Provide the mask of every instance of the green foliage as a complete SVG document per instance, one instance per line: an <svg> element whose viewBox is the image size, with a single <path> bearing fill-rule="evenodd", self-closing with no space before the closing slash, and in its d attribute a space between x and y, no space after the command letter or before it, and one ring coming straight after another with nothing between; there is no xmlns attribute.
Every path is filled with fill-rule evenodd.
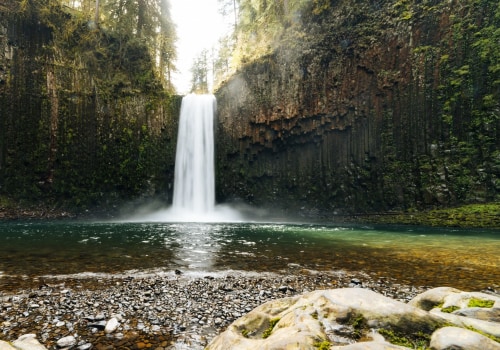
<svg viewBox="0 0 500 350"><path fill-rule="evenodd" d="M487 300L475 298L472 298L469 300L468 307L490 308L492 308L493 307L495 302L492 300Z"/></svg>
<svg viewBox="0 0 500 350"><path fill-rule="evenodd" d="M209 92L208 79L208 74L209 70L208 65L208 50L203 50L195 60L193 63L191 70L192 76L192 82L191 80L192 85L191 92L202 94L205 94Z"/></svg>
<svg viewBox="0 0 500 350"><path fill-rule="evenodd" d="M391 329L385 329L383 328L378 330L379 333L387 339L390 343L408 348L422 350L429 349L430 335L420 332L410 335L406 335Z"/></svg>
<svg viewBox="0 0 500 350"><path fill-rule="evenodd" d="M309 5L309 1L303 0L273 1L257 0L240 0L238 24L235 32L236 42L233 54L233 66L239 67L245 64L256 60L273 52L278 46L286 31L294 31L301 32L300 14ZM328 1L319 0L314 3L315 10L320 11L329 7Z"/></svg>
<svg viewBox="0 0 500 350"><path fill-rule="evenodd" d="M352 326L354 330L353 335L357 338L361 338L363 331L366 327L366 322L365 318L361 315L357 315L352 315L347 323Z"/></svg>
<svg viewBox="0 0 500 350"><path fill-rule="evenodd" d="M319 15L326 11L330 8L330 1L328 0L313 0L313 8L312 13L315 15Z"/></svg>
<svg viewBox="0 0 500 350"><path fill-rule="evenodd" d="M387 215L382 217L369 217L370 222L385 223L393 223L442 227L471 227L496 228L500 228L500 202L495 203L481 204L472 204L460 206L452 208L444 208L415 212L410 212L391 215Z"/></svg>
<svg viewBox="0 0 500 350"><path fill-rule="evenodd" d="M102 2L100 25L91 22L93 8L61 6L59 0L26 0L19 4L15 12L9 12L7 19L17 31L13 37L22 46L31 50L20 50L12 64L14 78L6 87L6 97L13 103L7 108L1 97L1 121L10 127L1 131L5 137L0 145L7 155L0 165L1 191L16 201L34 202L43 201L71 209L80 210L97 206L111 207L123 201L160 190L165 192L175 149L171 129L176 127L172 116L178 112L170 95L162 91L162 85L168 89L167 69L174 69L172 62L157 60L156 53L161 48L172 51L175 34L168 24L169 17L166 9L157 7L153 2L127 2L126 6L154 6L145 12L149 16L154 9L157 14L132 28L126 26L124 21L139 21L137 17L115 17L108 6L119 6L119 3ZM53 77L56 96L48 96L47 80L48 66ZM57 110L55 130L53 123L53 110ZM50 153L55 155L53 161L48 161ZM169 59L173 60L175 56L171 51ZM157 162L158 156L166 162ZM152 35L151 26L156 28Z"/></svg>
<svg viewBox="0 0 500 350"><path fill-rule="evenodd" d="M272 333L273 330L275 326L280 320L279 318L274 318L276 319L271 319L269 322L269 327L263 332L262 337L264 339L268 338Z"/></svg>
<svg viewBox="0 0 500 350"><path fill-rule="evenodd" d="M329 350L332 344L328 341L326 340L322 340L324 341L317 342L312 345L319 350Z"/></svg>
<svg viewBox="0 0 500 350"><path fill-rule="evenodd" d="M453 313L455 311L460 309L460 307L456 306L448 306L450 307L442 308L441 310L442 312L447 313Z"/></svg>
<svg viewBox="0 0 500 350"><path fill-rule="evenodd" d="M465 328L472 331L480 334L490 339L499 343L500 343L500 337L497 337L489 333L484 332L475 328L471 326L466 326Z"/></svg>

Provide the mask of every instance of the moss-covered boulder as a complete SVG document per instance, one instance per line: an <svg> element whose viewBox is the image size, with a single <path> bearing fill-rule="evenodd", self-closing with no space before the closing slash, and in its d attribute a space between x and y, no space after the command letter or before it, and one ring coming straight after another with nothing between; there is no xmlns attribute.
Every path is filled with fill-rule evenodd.
<svg viewBox="0 0 500 350"><path fill-rule="evenodd" d="M438 350L451 349L500 349L500 343L495 330L500 330L500 324L491 320L476 319L435 310L435 306L447 298L462 296L468 306L471 300L487 299L494 302L490 309L495 309L500 300L498 296L481 293L467 293L451 288L439 288L420 295L408 304L394 300L372 291L359 288L348 288L332 290L319 290L299 296L272 301L264 304L237 320L207 346L207 350L254 349L398 349L430 348Z"/></svg>

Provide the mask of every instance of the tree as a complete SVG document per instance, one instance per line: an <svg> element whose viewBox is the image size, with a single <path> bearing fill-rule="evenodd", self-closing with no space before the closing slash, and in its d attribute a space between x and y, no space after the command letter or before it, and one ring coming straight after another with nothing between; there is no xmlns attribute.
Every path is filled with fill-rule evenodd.
<svg viewBox="0 0 500 350"><path fill-rule="evenodd" d="M192 76L192 85L191 92L196 93L208 93L209 90L208 85L208 77L209 69L208 56L208 52L205 48L194 60L191 70Z"/></svg>
<svg viewBox="0 0 500 350"><path fill-rule="evenodd" d="M231 59L234 48L234 41L232 37L228 35L220 39L218 43L218 49L214 59L213 66L213 73L214 87L216 87L225 79L231 74Z"/></svg>
<svg viewBox="0 0 500 350"><path fill-rule="evenodd" d="M178 39L175 31L175 26L171 19L170 8L170 4L168 0L160 0L160 5L159 32L157 38L156 50L157 50L156 56L158 57L158 70L163 86L169 90L173 90L173 86L171 82L171 74L175 69L175 65L174 63L177 57L176 53L175 42Z"/></svg>
<svg viewBox="0 0 500 350"><path fill-rule="evenodd" d="M150 55L155 65L157 75L165 88L172 90L171 77L171 72L175 70L175 66L174 62L176 58L175 41L177 40L175 26L172 21L170 13L170 4L169 0L101 0L104 4L105 14L103 14L103 27L114 32L125 41L134 37L147 46Z"/></svg>
<svg viewBox="0 0 500 350"><path fill-rule="evenodd" d="M234 19L234 29L236 29L238 20L239 12L239 8L240 0L219 0L219 11L224 17L229 16L233 17Z"/></svg>

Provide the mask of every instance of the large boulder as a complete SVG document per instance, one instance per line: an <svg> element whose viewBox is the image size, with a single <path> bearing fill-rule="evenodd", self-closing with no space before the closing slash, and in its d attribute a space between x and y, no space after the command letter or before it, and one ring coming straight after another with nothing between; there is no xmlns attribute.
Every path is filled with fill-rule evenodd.
<svg viewBox="0 0 500 350"><path fill-rule="evenodd" d="M485 320L444 312L439 309L448 298L453 298L464 308L468 308L470 301L457 301L463 299L456 296L463 292L450 288L441 288L427 292L417 297L408 304L403 303L366 289L353 288L351 289L321 290L294 297L267 302L234 322L208 345L207 350L284 349L314 350L319 349L344 349L348 350L367 349L405 349L425 346L435 350L458 349L500 349L496 333L500 330L500 325L489 318ZM473 315L491 314L484 309L496 310L498 297L480 293L469 293L471 299L488 301L487 306L475 311Z"/></svg>
<svg viewBox="0 0 500 350"><path fill-rule="evenodd" d="M26 334L21 336L16 340L12 343L13 347L17 350L47 350L47 348L40 343L36 338L36 334Z"/></svg>
<svg viewBox="0 0 500 350"><path fill-rule="evenodd" d="M17 350L7 342L0 340L0 350Z"/></svg>
<svg viewBox="0 0 500 350"><path fill-rule="evenodd" d="M417 296L409 302L409 305L421 308L428 310L432 313L446 319L450 323L459 327L473 329L490 335L494 337L500 338L500 297L496 295L479 292L466 292L451 288L442 287L427 291Z"/></svg>
<svg viewBox="0 0 500 350"><path fill-rule="evenodd" d="M455 327L445 327L433 333L430 344L431 349L436 349L443 350L447 349L460 350L496 350L500 349L500 344L474 331Z"/></svg>

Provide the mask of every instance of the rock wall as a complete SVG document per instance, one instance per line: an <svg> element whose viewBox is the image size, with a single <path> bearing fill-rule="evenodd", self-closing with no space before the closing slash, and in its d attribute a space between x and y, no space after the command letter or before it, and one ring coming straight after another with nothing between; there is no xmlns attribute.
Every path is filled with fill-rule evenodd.
<svg viewBox="0 0 500 350"><path fill-rule="evenodd" d="M293 209L302 208L318 213L373 211L496 200L500 189L499 106L498 72L491 72L492 60L482 55L478 38L489 39L484 28L498 25L500 12L494 2L433 1L424 3L371 1L337 1L319 14L303 13L300 34L296 28L285 33L273 53L243 67L217 91L218 105L218 194L220 199L239 198L257 204L281 205ZM497 18L490 14L499 12Z"/></svg>
<svg viewBox="0 0 500 350"><path fill-rule="evenodd" d="M181 98L167 94L153 74L153 66L146 50L140 42L118 37L114 33L92 27L83 17L58 6L51 8L49 15L35 9L29 13L11 10L3 14L0 25L0 194L26 204L40 202L82 210L99 206L108 207L145 195L157 195L168 201L173 179L177 118Z"/></svg>

